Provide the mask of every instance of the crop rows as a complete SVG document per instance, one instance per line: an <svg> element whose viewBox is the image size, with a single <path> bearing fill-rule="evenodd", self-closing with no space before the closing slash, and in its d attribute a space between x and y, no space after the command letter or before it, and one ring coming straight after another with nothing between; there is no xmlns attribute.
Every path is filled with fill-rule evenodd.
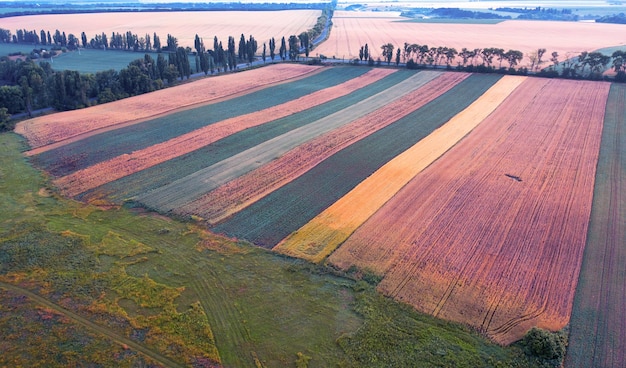
<svg viewBox="0 0 626 368"><path fill-rule="evenodd" d="M160 143L172 138L238 115L258 111L346 81L364 73L366 70L352 70L342 73L332 69L327 69L301 80L273 85L266 88L211 104L163 115L159 117L124 126L80 139L33 156L33 161L55 176L64 176L76 171L106 160ZM176 96L180 91L166 89L170 94L162 97ZM239 79L246 79L240 75ZM138 96L131 99L143 97ZM155 104L160 102L155 100Z"/></svg>
<svg viewBox="0 0 626 368"><path fill-rule="evenodd" d="M317 91L293 100L258 111L243 115L237 116L212 124L148 147L101 162L58 179L54 183L71 197L123 177L201 148L216 141L240 131L305 110L318 104L323 103L347 94L357 89L379 80L393 72L393 70L375 69L361 76L347 81L341 84Z"/></svg>
<svg viewBox="0 0 626 368"><path fill-rule="evenodd" d="M626 307L626 274L623 269L626 262L626 113L626 89L623 85L613 84L608 99L595 185L595 189L587 242L572 314L569 346L565 366L621 367L626 358L623 347L626 342L626 324L622 314Z"/></svg>
<svg viewBox="0 0 626 368"><path fill-rule="evenodd" d="M562 82L528 79L464 140L415 178L363 225L328 260L344 269L353 264L385 275L378 288L384 293L411 304L428 313L474 326L499 342L507 344L518 339L533 325L558 330L567 324L584 246L608 84L575 82Z"/></svg>
<svg viewBox="0 0 626 368"><path fill-rule="evenodd" d="M435 100L392 124L356 142L333 155L304 174L212 228L215 232L222 232L228 235L246 239L264 247L273 247L285 237L302 226L348 192L383 165L443 124L478 98L501 77L493 75L472 75Z"/></svg>
<svg viewBox="0 0 626 368"><path fill-rule="evenodd" d="M94 131L105 129L111 127L119 128L121 124L132 124L164 114L168 114L183 107L188 107L217 101L222 98L253 91L258 88L300 77L320 71L319 68L300 65L277 64L266 68L249 71L246 75L250 78L242 78L236 74L228 75L218 78L207 78L194 82L155 92L148 95L138 96L100 105L87 109L63 112L49 116L38 117L21 123L14 130L27 138L31 147L36 148L26 154L35 155L54 148L56 143Z"/></svg>

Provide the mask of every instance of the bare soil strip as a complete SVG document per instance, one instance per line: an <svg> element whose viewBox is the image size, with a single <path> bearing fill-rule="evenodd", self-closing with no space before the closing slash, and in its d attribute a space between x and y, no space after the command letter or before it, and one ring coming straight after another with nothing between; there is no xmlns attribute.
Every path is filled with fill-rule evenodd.
<svg viewBox="0 0 626 368"><path fill-rule="evenodd" d="M471 105L434 132L388 163L311 221L277 245L274 250L293 256L306 259L315 262L319 262L330 254L360 226L403 187L407 182L441 156L479 124L492 112L524 81L525 77L505 76Z"/></svg>
<svg viewBox="0 0 626 368"><path fill-rule="evenodd" d="M446 73L394 102L347 125L319 137L290 151L278 159L271 162L208 193L197 200L175 210L175 213L183 215L196 214L209 223L213 224L246 207L273 191L298 177L334 153L409 114L447 91L468 76L468 74L456 73Z"/></svg>
<svg viewBox="0 0 626 368"><path fill-rule="evenodd" d="M342 269L353 265L385 275L378 287L380 291L430 314L474 326L498 343L508 344L519 339L532 325L557 331L568 323L585 244L593 194L594 180L609 83L529 78L466 138L412 180L359 228L328 259Z"/></svg>
<svg viewBox="0 0 626 368"><path fill-rule="evenodd" d="M613 83L607 104L600 154L596 176L594 196L588 236L571 318L570 327L569 344L565 363L565 367L622 367L626 359L626 322L623 317L626 306L626 273L623 268L626 263L626 86Z"/></svg>
<svg viewBox="0 0 626 368"><path fill-rule="evenodd" d="M101 334L109 338L113 341L121 345L125 345L143 354L153 361L166 367L184 367L184 365L175 362L155 351L143 345L125 337L110 329L99 325L81 316L26 289L13 285L2 282L0 282L0 287L13 292L24 295L36 302L61 314L70 319L76 323L93 331Z"/></svg>
<svg viewBox="0 0 626 368"><path fill-rule="evenodd" d="M396 70L384 69L374 69L365 74L341 84L318 91L297 99L276 106L252 113L227 119L204 127L161 143L104 161L55 180L56 185L63 190L65 194L71 197L110 182L121 178L198 149L237 132L275 120L307 109L345 95L392 74Z"/></svg>
<svg viewBox="0 0 626 368"><path fill-rule="evenodd" d="M18 123L14 131L26 137L33 150L26 152L29 157L97 133L139 123L149 119L183 109L220 101L221 99L234 97L242 93L249 93L272 84L288 82L312 74L322 68L296 64L276 64L267 67L251 70L244 73L235 73L221 76L217 78L205 78L192 82L146 94L91 107L91 108L58 113L35 118ZM53 144L76 137L74 140Z"/></svg>
<svg viewBox="0 0 626 368"><path fill-rule="evenodd" d="M150 208L155 209L161 212L168 212L198 198L204 194L233 179L257 168L279 157L290 150L318 136L349 123L391 102L416 89L442 73L436 72L431 73L418 73L391 88L359 102L347 108L265 142L202 170L145 194L138 196L135 200Z"/></svg>

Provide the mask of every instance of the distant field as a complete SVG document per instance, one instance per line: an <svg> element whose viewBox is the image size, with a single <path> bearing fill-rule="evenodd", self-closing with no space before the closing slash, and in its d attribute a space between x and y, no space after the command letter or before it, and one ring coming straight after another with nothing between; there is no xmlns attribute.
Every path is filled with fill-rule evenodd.
<svg viewBox="0 0 626 368"><path fill-rule="evenodd" d="M63 53L53 58L51 65L54 70L76 70L82 73L95 73L101 71L112 69L119 71L123 68L127 67L130 62L137 59L144 58L145 53L141 52L129 52L113 50L107 50L81 49L80 52L76 51ZM158 53L149 53L156 61ZM167 60L167 54L164 55Z"/></svg>
<svg viewBox="0 0 626 368"><path fill-rule="evenodd" d="M229 35L233 36L238 43L241 33L247 38L251 35L258 41L260 51L263 44L273 37L277 40L277 50L281 38L299 34L313 27L321 14L321 10L284 10L278 11L179 12L129 13L68 14L58 15L41 15L0 18L0 28L8 29L14 34L16 30L26 28L38 31L42 29L53 33L58 29L67 34L71 33L80 39L81 32L85 32L89 39L104 32L109 38L112 32L123 33L130 31L142 38L148 33L151 38L156 31L162 44L166 46L168 33L177 38L180 46L193 48L196 34L203 39L207 49L213 49L213 39L216 35L226 48Z"/></svg>
<svg viewBox="0 0 626 368"><path fill-rule="evenodd" d="M12 53L20 52L23 53L28 54L33 51L34 48L38 48L41 46L35 45L14 44L12 43L0 43L0 56L6 56Z"/></svg>
<svg viewBox="0 0 626 368"><path fill-rule="evenodd" d="M500 19L443 19L434 18L430 19L412 19L403 21L401 22L418 23L427 23L448 24L497 24L502 22L506 20Z"/></svg>
<svg viewBox="0 0 626 368"><path fill-rule="evenodd" d="M130 52L114 50L106 50L82 49L79 51L60 53L52 59L47 58L35 60L41 62L47 62L51 63L52 68L56 70L75 70L84 73L94 73L106 70L113 69L118 71L128 66L131 61L144 57L145 53L141 52ZM41 45L29 45L8 43L0 43L0 57L19 52L28 55L35 49L47 48L47 46ZM152 52L150 55L156 60L159 54ZM168 54L163 54L166 58Z"/></svg>
<svg viewBox="0 0 626 368"><path fill-rule="evenodd" d="M315 49L315 53L331 56L350 58L358 57L360 47L367 43L373 59L382 58L381 45L391 43L396 48L402 48L405 43L425 44L431 47L454 47L459 51L463 48L469 49L490 47L519 50L526 55L540 48L547 48L547 56L555 51L559 53L561 61L565 59L567 53L577 54L583 51L593 51L601 48L625 45L624 39L620 35L623 30L623 25L576 22L536 21L521 21L513 20L500 22L496 24L461 24L410 22L405 18L389 15L383 18L354 17L352 12L337 11L333 17L333 27L329 39ZM523 67L528 63L526 59L519 64Z"/></svg>

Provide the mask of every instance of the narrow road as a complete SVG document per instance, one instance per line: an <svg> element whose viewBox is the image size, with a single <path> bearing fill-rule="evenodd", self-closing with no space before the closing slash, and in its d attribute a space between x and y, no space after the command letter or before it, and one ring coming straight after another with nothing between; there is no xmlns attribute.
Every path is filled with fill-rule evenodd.
<svg viewBox="0 0 626 368"><path fill-rule="evenodd" d="M99 325L79 315L32 292L23 288L2 282L0 282L0 289L4 289L16 293L24 295L31 299L37 303L45 306L69 318L80 325L106 336L115 342L126 346L143 354L155 362L165 367L184 367L184 366L141 344L127 338L108 328Z"/></svg>

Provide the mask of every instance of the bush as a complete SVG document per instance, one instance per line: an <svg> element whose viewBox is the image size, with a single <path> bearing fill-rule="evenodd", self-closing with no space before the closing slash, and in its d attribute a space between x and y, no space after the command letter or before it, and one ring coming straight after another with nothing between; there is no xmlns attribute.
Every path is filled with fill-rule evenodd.
<svg viewBox="0 0 626 368"><path fill-rule="evenodd" d="M523 338L522 342L527 354L535 357L551 366L560 366L564 357L566 352L567 340L566 335L563 331L557 332L552 332L536 327L531 328Z"/></svg>

